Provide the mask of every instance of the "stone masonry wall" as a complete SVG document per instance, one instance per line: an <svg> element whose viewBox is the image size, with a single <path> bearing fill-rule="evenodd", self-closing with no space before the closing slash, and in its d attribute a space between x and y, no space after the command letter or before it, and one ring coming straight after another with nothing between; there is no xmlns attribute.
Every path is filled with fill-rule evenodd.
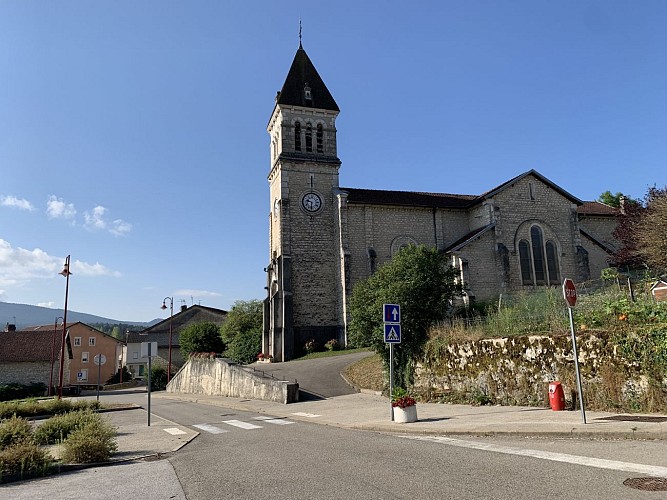
<svg viewBox="0 0 667 500"><path fill-rule="evenodd" d="M439 345L429 344L424 358L416 366L414 387L417 392L430 399L452 392L471 395L492 403L548 406L548 384L553 381L561 381L567 400L571 402L576 389L575 371L570 335L556 337L528 336L472 341ZM624 357L619 346L612 342L608 334L578 335L577 344L586 405L589 409L630 408L637 406L658 408L667 406L667 374L653 366Z"/></svg>

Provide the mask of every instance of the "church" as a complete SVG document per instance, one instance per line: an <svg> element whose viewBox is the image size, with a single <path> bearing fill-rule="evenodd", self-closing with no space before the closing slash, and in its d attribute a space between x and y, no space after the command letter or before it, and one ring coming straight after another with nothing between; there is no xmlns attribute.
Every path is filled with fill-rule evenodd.
<svg viewBox="0 0 667 500"><path fill-rule="evenodd" d="M269 231L270 258L265 270L267 277L262 352L272 355L275 361L286 361L300 355L306 342L313 340L321 346L331 339L347 345L348 302L355 283L366 278L407 244L435 247L454 265L466 287L465 301L489 301L509 293L561 285L565 277L578 282L599 278L602 269L607 268L616 243L613 237L616 209L601 203L581 200L532 169L480 194L455 194L375 190L340 187L339 180L340 160L337 153L336 122L340 109L300 43L281 90L277 94L267 129L270 137L269 194L270 198Z"/></svg>

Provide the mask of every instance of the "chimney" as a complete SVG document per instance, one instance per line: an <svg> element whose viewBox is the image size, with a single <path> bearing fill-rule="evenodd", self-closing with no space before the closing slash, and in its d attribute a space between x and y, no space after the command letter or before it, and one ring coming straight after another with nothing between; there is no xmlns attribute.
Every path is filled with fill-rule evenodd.
<svg viewBox="0 0 667 500"><path fill-rule="evenodd" d="M626 200L625 196L621 196L619 200L619 204L620 212L622 215L626 215Z"/></svg>
<svg viewBox="0 0 667 500"><path fill-rule="evenodd" d="M15 332L16 330L16 326L15 324L11 324L7 322L5 328L4 332Z"/></svg>
<svg viewBox="0 0 667 500"><path fill-rule="evenodd" d="M181 307L181 312L185 311L187 309L187 305L186 304L182 304Z"/></svg>

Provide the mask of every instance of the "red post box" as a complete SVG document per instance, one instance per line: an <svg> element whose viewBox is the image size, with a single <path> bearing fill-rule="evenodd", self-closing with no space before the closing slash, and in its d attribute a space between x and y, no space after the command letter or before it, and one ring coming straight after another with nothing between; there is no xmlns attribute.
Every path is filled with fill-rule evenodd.
<svg viewBox="0 0 667 500"><path fill-rule="evenodd" d="M554 411L563 411L565 408L565 403L564 392L561 383L557 381L549 383L549 398L551 409Z"/></svg>

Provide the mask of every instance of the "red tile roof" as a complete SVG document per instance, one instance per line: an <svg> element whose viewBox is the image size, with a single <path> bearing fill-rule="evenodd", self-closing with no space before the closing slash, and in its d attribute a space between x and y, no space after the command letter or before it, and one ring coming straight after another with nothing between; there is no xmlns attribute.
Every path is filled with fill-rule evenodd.
<svg viewBox="0 0 667 500"><path fill-rule="evenodd" d="M59 359L60 349L62 334L62 329L59 327L54 338L53 325L49 331L40 331L0 332L0 362L34 362L45 361L50 362L53 345L55 339L54 359Z"/></svg>
<svg viewBox="0 0 667 500"><path fill-rule="evenodd" d="M619 214L619 209L605 204L598 201L588 201L583 203L583 205L579 206L577 210L580 215L586 215L609 216L615 216Z"/></svg>

